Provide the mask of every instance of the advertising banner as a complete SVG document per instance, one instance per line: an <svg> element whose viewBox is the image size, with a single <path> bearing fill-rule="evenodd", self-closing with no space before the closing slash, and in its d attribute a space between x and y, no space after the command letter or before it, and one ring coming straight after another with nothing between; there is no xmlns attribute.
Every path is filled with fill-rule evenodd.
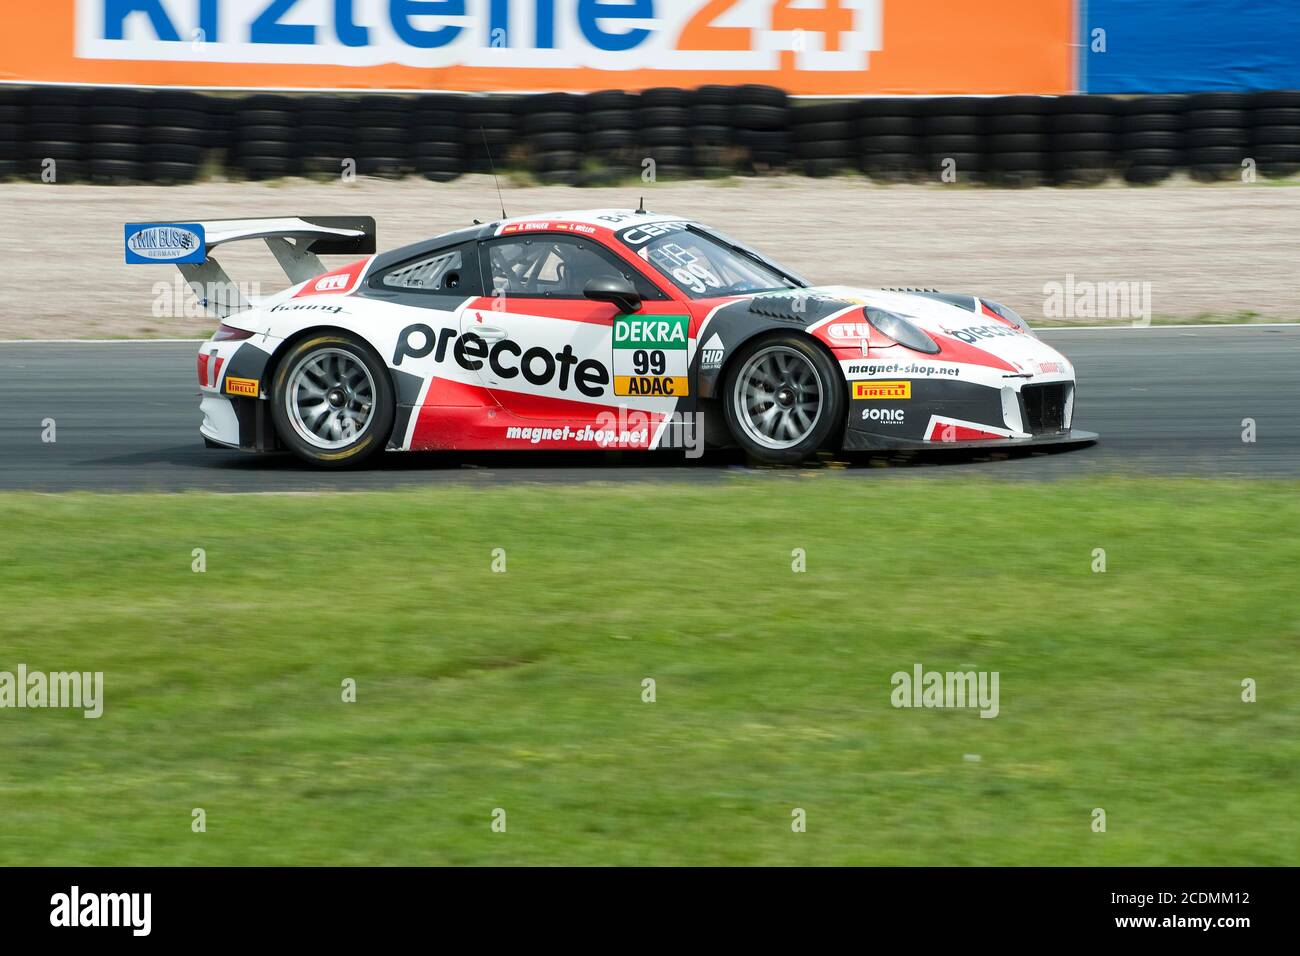
<svg viewBox="0 0 1300 956"><path fill-rule="evenodd" d="M1076 56L1073 0L5 0L5 30L0 36L0 81L254 89L352 89L506 91L637 89L658 86L765 83L804 95L1062 93L1073 90Z"/></svg>
<svg viewBox="0 0 1300 956"><path fill-rule="evenodd" d="M1300 4L1295 0L1117 0L1087 0L1083 83L1089 93L1168 93L1300 89Z"/></svg>

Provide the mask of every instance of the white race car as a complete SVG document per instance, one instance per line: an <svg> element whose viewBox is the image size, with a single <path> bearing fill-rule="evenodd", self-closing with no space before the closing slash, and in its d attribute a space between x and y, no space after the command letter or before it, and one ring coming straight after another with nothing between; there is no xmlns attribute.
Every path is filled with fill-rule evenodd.
<svg viewBox="0 0 1300 956"><path fill-rule="evenodd" d="M174 262L222 323L198 354L203 435L210 445L259 451L285 449L323 467L358 463L379 450L548 448L646 450L696 442L738 446L759 462L797 462L823 448L847 450L1000 447L1093 441L1098 436L1074 429L1075 370L1011 309L981 297L931 291L812 286L787 268L695 221L637 210L567 211L478 224L375 256L374 221L363 217L319 217L129 224L126 229L127 262ZM225 242L264 238L293 285L252 303L240 295L210 252ZM317 254L363 254L363 258L327 272Z"/></svg>

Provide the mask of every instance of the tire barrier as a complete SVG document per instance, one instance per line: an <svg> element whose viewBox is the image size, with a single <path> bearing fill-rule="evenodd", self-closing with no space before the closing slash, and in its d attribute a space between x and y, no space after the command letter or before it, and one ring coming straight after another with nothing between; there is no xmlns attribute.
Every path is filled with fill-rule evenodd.
<svg viewBox="0 0 1300 956"><path fill-rule="evenodd" d="M248 180L355 175L395 178L416 175L444 183L466 173L527 171L539 182L581 186L791 172L813 177L858 173L883 183L953 181L1009 186L1096 184L1112 179L1149 185L1183 171L1201 182L1239 178L1251 168L1266 177L1300 174L1300 91L1224 92L1116 97L1093 95L792 100L779 88L755 85L529 95L455 94L233 94L120 88L0 87L0 178L95 183L185 183L210 174Z"/></svg>

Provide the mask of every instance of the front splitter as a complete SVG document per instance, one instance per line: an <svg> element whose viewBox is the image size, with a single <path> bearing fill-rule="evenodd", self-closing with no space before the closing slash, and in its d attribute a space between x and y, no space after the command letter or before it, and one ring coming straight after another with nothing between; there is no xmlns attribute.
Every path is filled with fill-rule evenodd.
<svg viewBox="0 0 1300 956"><path fill-rule="evenodd" d="M894 438L850 429L846 431L842 447L846 451L897 450L944 450L959 451L975 449L1015 449L1033 447L1094 443L1100 439L1097 433L1074 429L1064 432L1026 438L1004 438L946 442Z"/></svg>

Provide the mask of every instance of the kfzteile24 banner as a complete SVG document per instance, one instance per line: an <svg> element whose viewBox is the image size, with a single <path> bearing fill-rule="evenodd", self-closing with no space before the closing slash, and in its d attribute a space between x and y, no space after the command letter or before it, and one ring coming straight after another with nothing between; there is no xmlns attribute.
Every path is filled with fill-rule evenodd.
<svg viewBox="0 0 1300 956"><path fill-rule="evenodd" d="M803 95L1064 93L1073 90L1075 17L1072 0L5 0L5 29L0 37L0 78L5 81L221 88L527 91L766 83Z"/></svg>

